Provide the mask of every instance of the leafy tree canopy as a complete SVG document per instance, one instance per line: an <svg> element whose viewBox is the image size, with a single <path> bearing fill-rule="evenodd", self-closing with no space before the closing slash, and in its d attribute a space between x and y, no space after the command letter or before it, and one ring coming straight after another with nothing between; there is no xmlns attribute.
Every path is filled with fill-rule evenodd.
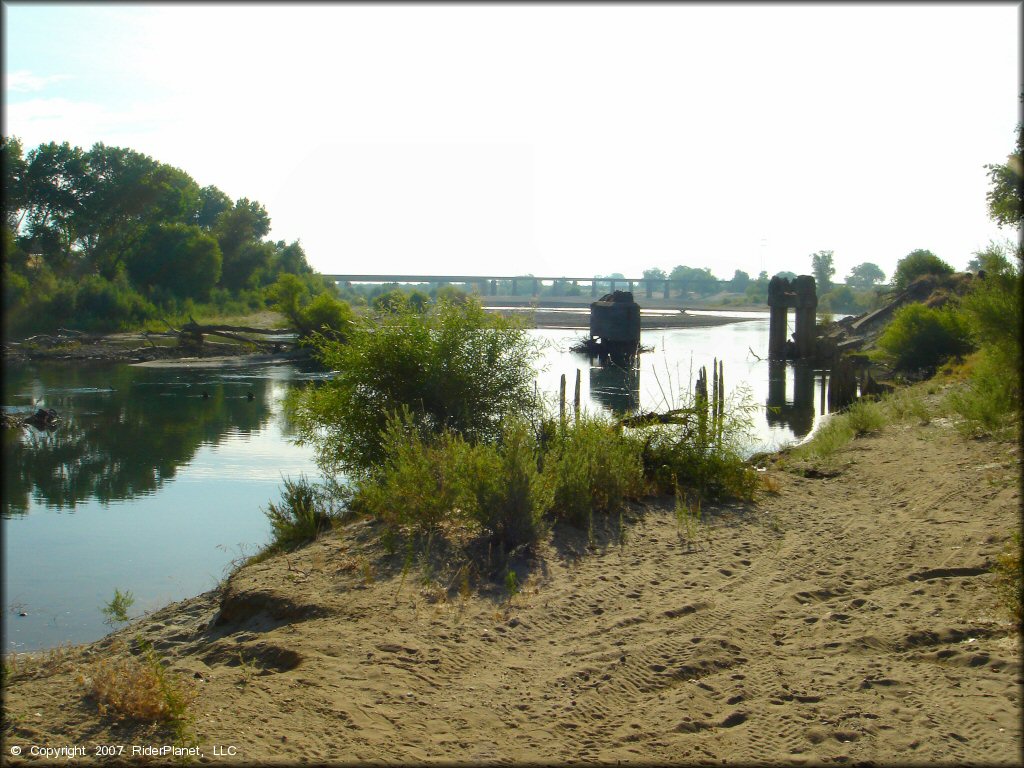
<svg viewBox="0 0 1024 768"><path fill-rule="evenodd" d="M870 262L865 262L854 267L846 278L846 284L851 287L859 289L869 289L885 280L885 274L878 265Z"/></svg>
<svg viewBox="0 0 1024 768"><path fill-rule="evenodd" d="M898 261L893 280L896 290L903 290L912 282L921 276L927 274L941 275L954 273L953 268L930 251L925 249L916 249Z"/></svg>
<svg viewBox="0 0 1024 768"><path fill-rule="evenodd" d="M835 273L833 250L822 250L811 255L812 266L812 270L817 286L818 293L824 293L832 289L832 277Z"/></svg>

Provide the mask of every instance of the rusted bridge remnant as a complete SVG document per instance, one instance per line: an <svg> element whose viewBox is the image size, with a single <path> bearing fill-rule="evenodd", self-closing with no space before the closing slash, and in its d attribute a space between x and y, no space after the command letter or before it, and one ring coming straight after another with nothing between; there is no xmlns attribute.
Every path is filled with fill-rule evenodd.
<svg viewBox="0 0 1024 768"><path fill-rule="evenodd" d="M809 275L798 275L793 281L776 275L769 283L767 302L770 308L769 337L769 358L776 359L813 357L815 350L817 297L814 277ZM795 344L787 345L788 308L795 308Z"/></svg>

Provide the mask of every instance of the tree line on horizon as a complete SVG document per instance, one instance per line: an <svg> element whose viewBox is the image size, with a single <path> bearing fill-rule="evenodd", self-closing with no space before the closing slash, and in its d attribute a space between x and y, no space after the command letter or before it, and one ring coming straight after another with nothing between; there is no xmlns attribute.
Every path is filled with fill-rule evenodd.
<svg viewBox="0 0 1024 768"><path fill-rule="evenodd" d="M96 143L88 151L68 143L44 143L26 153L18 137L3 137L0 144L3 178L3 267L5 332L9 335L50 330L66 325L85 330L109 331L134 327L161 316L179 316L203 305L220 312L244 312L265 307L270 299L268 289L283 273L297 276L315 293L333 288L311 270L300 242L268 241L271 220L262 203L244 197L233 200L215 185L201 186L186 172L133 150Z"/></svg>

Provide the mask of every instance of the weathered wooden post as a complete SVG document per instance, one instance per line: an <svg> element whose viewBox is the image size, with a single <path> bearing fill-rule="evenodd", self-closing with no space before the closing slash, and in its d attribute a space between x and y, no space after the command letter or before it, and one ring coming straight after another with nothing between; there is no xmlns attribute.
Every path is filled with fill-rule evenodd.
<svg viewBox="0 0 1024 768"><path fill-rule="evenodd" d="M560 424L564 426L565 420L566 396L566 377L564 373L562 373L560 379L559 410Z"/></svg>
<svg viewBox="0 0 1024 768"><path fill-rule="evenodd" d="M577 368L575 381L574 402L574 423L578 423L579 419L580 406L581 402L581 370Z"/></svg>

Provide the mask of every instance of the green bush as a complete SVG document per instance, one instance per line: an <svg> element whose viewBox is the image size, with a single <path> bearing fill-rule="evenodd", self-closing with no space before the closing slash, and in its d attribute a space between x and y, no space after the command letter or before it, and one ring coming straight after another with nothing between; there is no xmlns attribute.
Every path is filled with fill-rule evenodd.
<svg viewBox="0 0 1024 768"><path fill-rule="evenodd" d="M845 412L847 423L857 437L878 431L887 423L886 416L879 404L871 401L860 400L850 405Z"/></svg>
<svg viewBox="0 0 1024 768"><path fill-rule="evenodd" d="M474 519L497 540L511 547L536 540L539 534L541 517L551 505L549 489L538 470L538 445L533 431L527 423L521 420L512 420L504 427L501 441L498 445L484 444L468 447L463 453L460 473L467 494L466 505L470 516Z"/></svg>
<svg viewBox="0 0 1024 768"><path fill-rule="evenodd" d="M382 462L371 475L365 475L356 483L355 506L372 514L393 530L408 526L424 532L432 531L458 507L463 488L459 480L464 443L458 435L447 431L437 436L423 436L413 421L412 413L406 407L401 415L395 414L388 421L382 435Z"/></svg>
<svg viewBox="0 0 1024 768"><path fill-rule="evenodd" d="M551 494L552 511L556 518L565 520L579 527L588 527L593 513L607 513L619 509L625 500L638 498L644 491L643 463L641 457L642 443L605 419L583 416L576 424L557 430L544 458L543 472Z"/></svg>
<svg viewBox="0 0 1024 768"><path fill-rule="evenodd" d="M893 278L895 290L902 290L919 277L926 274L941 275L952 274L955 269L928 250L917 249L898 261Z"/></svg>
<svg viewBox="0 0 1024 768"><path fill-rule="evenodd" d="M270 546L270 550L284 550L316 539L320 533L330 527L334 515L322 490L307 480L303 475L297 481L287 478L283 481L285 486L280 504L269 503L265 513L271 524L273 540Z"/></svg>
<svg viewBox="0 0 1024 768"><path fill-rule="evenodd" d="M517 416L530 418L537 411L532 364L538 348L521 324L485 312L479 304L471 301L458 305L442 302L421 313L409 308L362 317L353 324L347 344L319 336L312 340L316 355L328 369L338 372L329 382L292 393L287 407L300 439L316 446L318 461L328 474L340 469L351 477L366 473L386 457L382 437L390 417L406 408L421 435L456 432L472 444L499 440L503 421Z"/></svg>
<svg viewBox="0 0 1024 768"><path fill-rule="evenodd" d="M945 359L967 353L972 347L969 328L965 317L954 308L948 306L937 309L914 303L904 306L896 312L889 326L878 340L878 346L894 357L898 369L913 370L936 366Z"/></svg>

